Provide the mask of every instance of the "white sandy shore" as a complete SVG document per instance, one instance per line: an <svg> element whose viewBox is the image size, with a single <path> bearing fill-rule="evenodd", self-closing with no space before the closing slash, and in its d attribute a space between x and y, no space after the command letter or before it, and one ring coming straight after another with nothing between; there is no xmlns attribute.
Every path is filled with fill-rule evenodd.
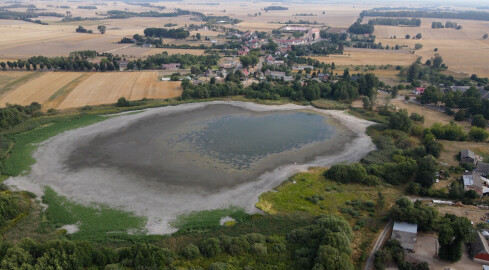
<svg viewBox="0 0 489 270"><path fill-rule="evenodd" d="M341 111L322 110L314 108L290 104L273 106L242 102L215 101L204 103L183 104L177 106L149 109L136 114L127 114L116 117L85 127L65 132L49 139L41 143L33 155L37 162L33 165L30 175L11 178L4 182L18 189L31 191L41 196L43 191L42 187L47 185L51 187L59 194L81 203L102 203L117 208L133 212L137 215L148 217L146 228L148 234L162 234L171 233L177 230L170 225L171 221L181 214L196 211L224 208L232 205L244 208L249 214L259 211L255 208L259 195L272 189L297 172L304 171L313 166L326 166L345 161L351 162L358 161L369 152L375 149L370 137L365 133L366 129L372 122L357 118ZM210 196L204 194L198 190L184 190L178 191L166 189L162 184L152 181L139 181L110 168L95 168L85 169L75 172L69 172L62 163L81 141L86 142L100 134L117 130L143 118L157 114L164 115L202 108L211 104L229 104L255 111L300 110L307 109L322 113L338 121L357 136L345 145L343 152L332 155L319 157L306 164L288 165L279 167L262 175L255 181L243 184Z"/></svg>

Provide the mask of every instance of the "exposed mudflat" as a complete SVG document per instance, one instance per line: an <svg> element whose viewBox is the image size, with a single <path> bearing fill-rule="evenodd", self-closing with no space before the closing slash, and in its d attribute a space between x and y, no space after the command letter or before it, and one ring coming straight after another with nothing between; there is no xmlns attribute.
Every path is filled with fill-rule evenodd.
<svg viewBox="0 0 489 270"><path fill-rule="evenodd" d="M168 223L180 214L196 211L238 206L249 212L257 211L254 206L260 194L273 188L292 175L311 166L325 166L344 161L357 161L375 147L364 131L370 122L353 117L343 112L319 110L314 108L294 105L271 106L240 102L208 102L150 109L134 114L123 114L93 125L62 133L42 143L33 155L37 161L29 175L8 179L8 184L39 193L40 186L49 185L60 194L82 203L103 203L148 217L147 231L154 234L169 233L175 231Z"/></svg>

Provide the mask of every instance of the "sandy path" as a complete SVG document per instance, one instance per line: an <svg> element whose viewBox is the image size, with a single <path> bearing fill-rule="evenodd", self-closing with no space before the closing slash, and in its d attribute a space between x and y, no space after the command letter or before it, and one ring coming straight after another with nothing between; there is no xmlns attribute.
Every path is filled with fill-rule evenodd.
<svg viewBox="0 0 489 270"><path fill-rule="evenodd" d="M31 174L8 179L5 183L20 189L25 189L40 194L42 190L41 186L48 185L60 194L82 203L104 203L114 207L121 208L139 215L148 217L147 232L151 234L161 234L174 232L176 228L170 227L170 222L180 214L196 211L223 208L233 205L240 207L251 213L256 212L255 205L258 201L259 195L274 188L293 174L303 171L312 166L326 166L345 161L358 161L369 152L375 149L370 137L365 133L366 127L373 123L352 116L340 111L327 111L314 108L295 105L268 106L251 103L215 101L207 103L186 104L177 106L151 109L135 114L127 114L112 118L93 125L63 133L47 140L40 145L33 156L38 162L32 166ZM340 152L316 158L307 164L285 165L263 174L254 181L245 183L231 188L222 190L218 193L207 194L199 190L181 190L177 188L165 186L161 183L148 180L135 179L109 168L97 168L83 169L73 172L68 172L63 162L79 143L83 143L105 132L113 132L139 120L154 115L166 115L205 107L211 104L229 104L256 111L299 110L309 109L322 113L336 120L356 135L352 141L344 143L344 148Z"/></svg>

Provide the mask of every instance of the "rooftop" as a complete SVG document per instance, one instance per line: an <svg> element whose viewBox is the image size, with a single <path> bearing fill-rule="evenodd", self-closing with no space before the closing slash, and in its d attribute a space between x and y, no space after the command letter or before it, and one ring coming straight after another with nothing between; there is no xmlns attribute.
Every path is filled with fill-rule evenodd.
<svg viewBox="0 0 489 270"><path fill-rule="evenodd" d="M395 222L393 227L393 231L397 231L413 233L417 233L417 229L418 225L404 222Z"/></svg>
<svg viewBox="0 0 489 270"><path fill-rule="evenodd" d="M464 186L474 186L482 188L482 183L479 175L475 174L469 174L467 175L463 175L463 180Z"/></svg>
<svg viewBox="0 0 489 270"><path fill-rule="evenodd" d="M473 151L465 149L466 150L462 150L461 153L461 157L469 157L475 159L475 155Z"/></svg>

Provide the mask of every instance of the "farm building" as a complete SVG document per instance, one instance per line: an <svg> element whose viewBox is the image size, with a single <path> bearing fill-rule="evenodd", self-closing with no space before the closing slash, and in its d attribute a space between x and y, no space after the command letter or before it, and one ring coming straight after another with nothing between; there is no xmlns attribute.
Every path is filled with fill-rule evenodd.
<svg viewBox="0 0 489 270"><path fill-rule="evenodd" d="M169 64L163 64L161 65L163 69L168 70L176 70L180 68L181 64L179 63L171 63Z"/></svg>
<svg viewBox="0 0 489 270"><path fill-rule="evenodd" d="M483 192L483 187L482 183L481 178L478 174L474 173L469 174L463 175L463 178L464 190L473 190L480 196L482 196Z"/></svg>
<svg viewBox="0 0 489 270"><path fill-rule="evenodd" d="M314 66L308 65L298 65L295 67L293 67L293 70L304 70L308 68L312 70L314 69Z"/></svg>
<svg viewBox="0 0 489 270"><path fill-rule="evenodd" d="M489 263L489 247L487 241L484 237L480 232L477 232L477 233L474 240L469 246L469 253L473 260L480 263Z"/></svg>
<svg viewBox="0 0 489 270"><path fill-rule="evenodd" d="M489 176L489 163L482 162L478 162L476 166L475 171L477 173L481 176L485 177Z"/></svg>
<svg viewBox="0 0 489 270"><path fill-rule="evenodd" d="M466 150L462 150L460 154L460 161L463 162L467 163L471 163L475 164L476 161L474 152L470 150L464 149Z"/></svg>
<svg viewBox="0 0 489 270"><path fill-rule="evenodd" d="M417 87L413 89L413 93L417 95L419 94L423 94L426 88L422 87Z"/></svg>
<svg viewBox="0 0 489 270"><path fill-rule="evenodd" d="M415 252L416 243L417 229L417 224L414 224L402 222L395 222L393 226L392 234L390 239L394 239L400 242L401 246L405 249L410 251Z"/></svg>
<svg viewBox="0 0 489 270"><path fill-rule="evenodd" d="M325 81L329 80L329 74L327 73L318 73L317 76L318 79Z"/></svg>
<svg viewBox="0 0 489 270"><path fill-rule="evenodd" d="M308 30L306 27L296 26L290 26L288 25L280 29L281 31L286 32L293 32L300 31L304 32Z"/></svg>
<svg viewBox="0 0 489 270"><path fill-rule="evenodd" d="M269 76L273 79L283 79L285 81L292 81L293 79L293 77L291 76L286 76L286 74L285 72L273 71L268 70L265 72L265 76Z"/></svg>

